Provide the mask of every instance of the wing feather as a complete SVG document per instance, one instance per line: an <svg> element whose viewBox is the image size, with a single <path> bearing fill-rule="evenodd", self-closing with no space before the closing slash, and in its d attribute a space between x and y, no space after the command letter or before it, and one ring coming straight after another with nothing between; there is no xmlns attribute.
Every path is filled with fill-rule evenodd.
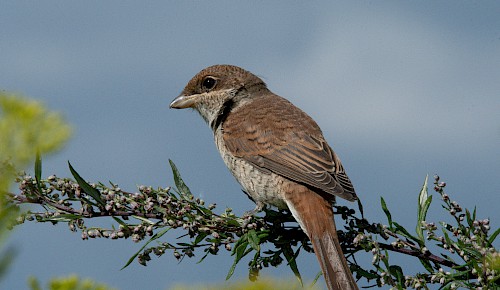
<svg viewBox="0 0 500 290"><path fill-rule="evenodd" d="M230 114L222 125L224 142L231 153L237 157L242 158L265 172L272 172L299 183L304 184L328 194L338 196L348 200L356 200L356 195L352 184L347 176L339 159L326 142L317 124L305 113L286 100L276 95L269 95L252 101L251 106L245 105Z"/></svg>

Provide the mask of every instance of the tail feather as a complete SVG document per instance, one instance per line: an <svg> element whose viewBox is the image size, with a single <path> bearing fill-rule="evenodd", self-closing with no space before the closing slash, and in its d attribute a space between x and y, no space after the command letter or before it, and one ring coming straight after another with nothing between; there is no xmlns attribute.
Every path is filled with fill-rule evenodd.
<svg viewBox="0 0 500 290"><path fill-rule="evenodd" d="M340 245L333 216L333 210L330 203L318 194L308 190L307 192L289 194L285 199L287 204L293 215L310 239L319 262L325 279L326 284L329 290L349 290L358 289L343 253Z"/></svg>
<svg viewBox="0 0 500 290"><path fill-rule="evenodd" d="M330 289L358 289L343 253L336 233L334 237L329 233L326 233L321 236L311 236L310 238L317 257L320 263L325 279L326 283Z"/></svg>

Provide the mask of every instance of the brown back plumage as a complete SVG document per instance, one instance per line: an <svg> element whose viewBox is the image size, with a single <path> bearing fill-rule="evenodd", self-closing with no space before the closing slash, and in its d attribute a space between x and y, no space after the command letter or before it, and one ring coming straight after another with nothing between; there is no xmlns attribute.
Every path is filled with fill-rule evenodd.
<svg viewBox="0 0 500 290"><path fill-rule="evenodd" d="M236 156L242 158L265 171L270 171L299 183L307 185L322 192L327 199L332 200L334 195L351 201L357 198L351 182L347 176L339 159L326 142L319 127L308 115L285 99L270 93L254 98L250 105L243 106L230 113L223 124L223 138L228 149Z"/></svg>

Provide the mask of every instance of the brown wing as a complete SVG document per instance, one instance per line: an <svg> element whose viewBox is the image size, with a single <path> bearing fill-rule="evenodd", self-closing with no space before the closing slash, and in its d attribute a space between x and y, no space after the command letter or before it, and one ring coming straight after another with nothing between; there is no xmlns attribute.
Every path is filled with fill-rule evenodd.
<svg viewBox="0 0 500 290"><path fill-rule="evenodd" d="M340 160L326 142L317 124L305 113L286 100L278 96L270 94L253 100L251 105L244 105L228 115L223 124L223 138L227 147L232 154L245 160L264 171L269 171L300 183L305 184L329 194L335 195L351 201L356 199L355 191L341 164Z"/></svg>

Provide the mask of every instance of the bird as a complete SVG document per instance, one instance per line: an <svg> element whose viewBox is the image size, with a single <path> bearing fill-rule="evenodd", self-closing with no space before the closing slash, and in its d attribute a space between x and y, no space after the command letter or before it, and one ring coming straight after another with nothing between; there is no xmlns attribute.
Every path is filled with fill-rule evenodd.
<svg viewBox="0 0 500 290"><path fill-rule="evenodd" d="M170 103L170 108L179 109L191 108L198 112L213 131L215 143L225 164L246 193L256 204L255 211L260 211L266 206L273 206L279 209L288 209L310 240L320 265L328 289L358 289L356 283L341 249L335 223L332 205L336 197L352 201L358 199L353 186L339 158L326 141L320 128L310 116L286 99L270 91L263 80L249 71L235 65L213 65L201 70L187 84L179 96Z"/></svg>

